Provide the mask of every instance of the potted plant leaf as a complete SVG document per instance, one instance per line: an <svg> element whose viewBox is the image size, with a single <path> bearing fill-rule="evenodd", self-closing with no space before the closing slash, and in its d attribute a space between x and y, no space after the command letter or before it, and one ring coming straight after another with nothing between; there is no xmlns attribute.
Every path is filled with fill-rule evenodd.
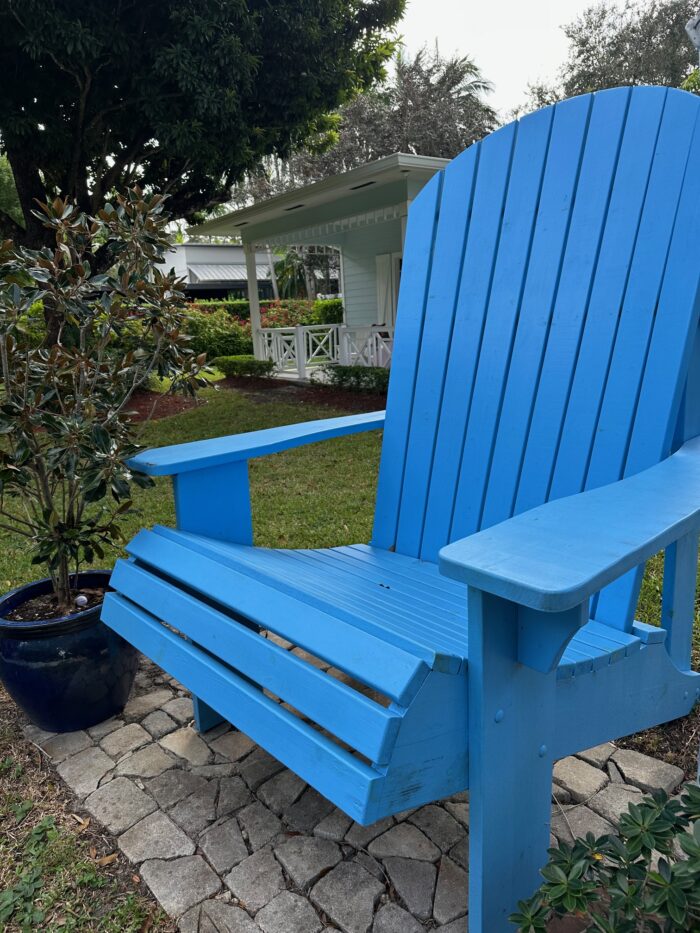
<svg viewBox="0 0 700 933"><path fill-rule="evenodd" d="M107 204L96 217L89 217L61 198L41 207L41 216L53 246L32 251L7 241L0 246L0 534L23 537L42 578L0 597L0 681L35 724L49 731L68 731L90 726L120 711L127 699L136 669L135 651L99 621L102 597L109 584L109 572L87 569L123 540L120 523L131 508L131 485L150 485L146 477L131 474L126 462L138 449L128 402L155 374L172 379L172 387L194 392L202 360L188 352L182 331L184 296L178 279L160 269L168 243L162 197L135 189Z"/></svg>

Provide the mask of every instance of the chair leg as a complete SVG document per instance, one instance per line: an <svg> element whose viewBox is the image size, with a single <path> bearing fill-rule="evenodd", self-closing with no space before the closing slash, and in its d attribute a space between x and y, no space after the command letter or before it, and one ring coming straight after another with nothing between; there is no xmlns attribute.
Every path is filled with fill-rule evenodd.
<svg viewBox="0 0 700 933"><path fill-rule="evenodd" d="M224 721L224 718L202 700L192 695L194 714L195 727L198 732L205 732L213 728L217 725Z"/></svg>
<svg viewBox="0 0 700 933"><path fill-rule="evenodd" d="M516 605L478 591L469 591L469 686L470 822L469 933L505 933L514 929L508 919L520 900L531 896L540 884L539 869L546 863L550 832L552 763L550 753L557 670L543 675L518 662L518 618Z"/></svg>

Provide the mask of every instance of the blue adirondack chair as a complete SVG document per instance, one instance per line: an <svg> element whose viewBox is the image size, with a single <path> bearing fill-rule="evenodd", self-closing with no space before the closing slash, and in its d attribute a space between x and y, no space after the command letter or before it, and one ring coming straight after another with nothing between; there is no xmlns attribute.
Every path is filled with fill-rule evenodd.
<svg viewBox="0 0 700 933"><path fill-rule="evenodd" d="M387 413L338 418L149 451L133 460L134 470L173 477L178 527L141 531L128 546L130 559L117 563L103 615L106 622L193 691L200 730L225 719L233 723L362 824L470 788L470 931L509 930L508 913L536 887L548 844L552 766L557 758L688 713L700 695L700 676L689 669L700 516L700 121L700 99L676 90L640 87L581 96L528 116L469 148L426 186L410 209ZM247 476L248 459L384 425L384 437L372 544L316 550L273 550L253 547ZM664 548L663 629L633 621L644 562ZM273 633L304 650L295 654L264 634ZM314 658L324 659L343 677L316 669Z"/></svg>

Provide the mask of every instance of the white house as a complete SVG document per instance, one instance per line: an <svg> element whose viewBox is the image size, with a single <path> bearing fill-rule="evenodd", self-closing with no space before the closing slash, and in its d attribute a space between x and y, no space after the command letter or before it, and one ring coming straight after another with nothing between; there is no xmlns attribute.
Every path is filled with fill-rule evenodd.
<svg viewBox="0 0 700 933"><path fill-rule="evenodd" d="M174 245L166 258L166 263L173 266L177 274L186 280L185 292L192 298L247 298L249 285L244 248L239 245L219 245L188 242ZM273 291L268 252L264 250L257 252L255 260L256 290L258 296L264 299L273 298Z"/></svg>
<svg viewBox="0 0 700 933"><path fill-rule="evenodd" d="M447 164L448 160L397 153L347 172L277 196L204 223L190 231L194 234L241 237L246 255L249 292L253 296L257 279L257 256L261 250L298 246L330 246L339 250L341 257L341 284L345 313L344 327L335 325L290 329L290 334L271 333L261 327L257 303L251 300L251 316L257 356L275 359L280 368L295 368L304 376L308 364L328 358L341 362L387 365L390 356L407 214L410 203L433 175Z"/></svg>

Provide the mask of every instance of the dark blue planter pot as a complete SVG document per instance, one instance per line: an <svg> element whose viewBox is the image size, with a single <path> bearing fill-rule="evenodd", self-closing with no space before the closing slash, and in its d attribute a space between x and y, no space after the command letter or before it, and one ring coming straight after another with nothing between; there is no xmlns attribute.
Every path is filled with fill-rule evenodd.
<svg viewBox="0 0 700 933"><path fill-rule="evenodd" d="M101 605L67 616L44 621L10 622L5 619L11 611L28 600L51 592L51 581L46 579L18 588L0 598L0 678L7 691L35 724L46 731L67 732L90 727L120 712L126 704L136 672L138 655L135 649L100 621ZM108 585L110 573L103 571L87 571L79 575L80 585L90 587L102 587Z"/></svg>

